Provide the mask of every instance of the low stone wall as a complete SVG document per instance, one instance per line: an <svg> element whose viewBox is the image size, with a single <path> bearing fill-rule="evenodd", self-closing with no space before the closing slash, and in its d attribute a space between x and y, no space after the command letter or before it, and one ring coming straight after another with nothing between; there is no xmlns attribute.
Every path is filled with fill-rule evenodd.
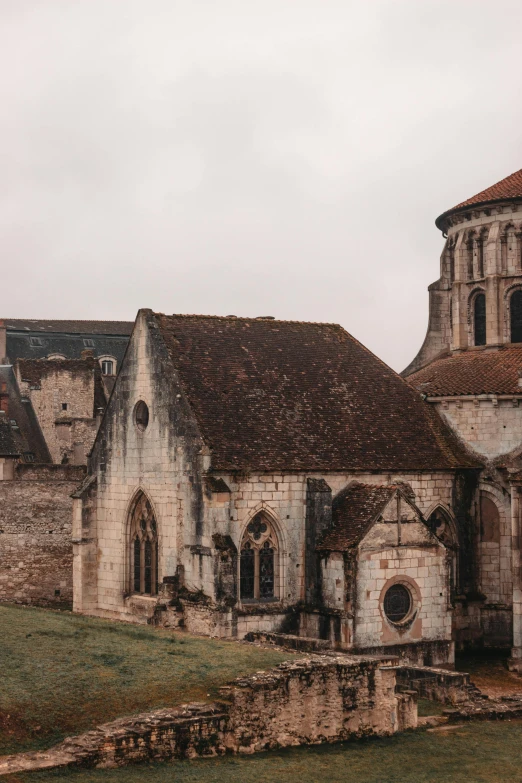
<svg viewBox="0 0 522 783"><path fill-rule="evenodd" d="M244 641L272 645L303 652L322 652L333 649L330 640L328 640L298 636L289 634L277 633L269 633L257 631L247 633L244 638Z"/></svg>
<svg viewBox="0 0 522 783"><path fill-rule="evenodd" d="M69 765L112 767L137 762L233 753L249 753L288 746L341 741L356 737L389 735L418 724L415 694L395 692L396 669L375 659L330 654L326 656L313 656L281 664L273 670L237 680L221 689L222 702L213 704L197 704L161 710L108 723L79 737L67 740L49 751L21 754L0 760L0 774Z"/></svg>
<svg viewBox="0 0 522 783"><path fill-rule="evenodd" d="M192 633L226 638L241 639L254 630L259 630L267 633L277 631L285 621L287 615L282 610L275 608L271 611L262 612L232 609L225 611L217 608L215 604L210 603L181 600L180 603L183 609L184 626L188 632Z"/></svg>
<svg viewBox="0 0 522 783"><path fill-rule="evenodd" d="M389 645L360 649L354 649L353 652L363 655L383 655L396 656L400 662L414 666L439 666L451 669L454 667L455 655L454 642L443 640L437 641L427 641L405 644Z"/></svg>
<svg viewBox="0 0 522 783"><path fill-rule="evenodd" d="M408 666L400 666L396 668L397 685L417 692L419 696L445 704L457 705L469 701L475 694L476 688L470 683L470 675L466 673L443 670L435 668Z"/></svg>

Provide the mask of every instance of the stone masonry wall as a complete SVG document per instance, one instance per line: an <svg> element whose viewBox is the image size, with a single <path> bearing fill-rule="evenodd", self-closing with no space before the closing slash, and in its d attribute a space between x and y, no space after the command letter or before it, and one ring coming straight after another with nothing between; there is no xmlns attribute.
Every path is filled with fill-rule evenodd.
<svg viewBox="0 0 522 783"><path fill-rule="evenodd" d="M434 402L437 410L446 420L454 431L478 453L490 459L511 452L522 444L522 409L517 398L509 399L500 399L489 397L485 398L454 399L446 401Z"/></svg>
<svg viewBox="0 0 522 783"><path fill-rule="evenodd" d="M18 466L15 480L0 481L0 600L42 605L58 605L72 602L71 493L83 477L84 469L80 467L64 466L28 466Z"/></svg>
<svg viewBox="0 0 522 783"><path fill-rule="evenodd" d="M29 396L54 463L61 463L64 456L72 463L75 459L75 443L84 447L80 450L76 450L78 464L85 464L87 454L93 443L97 426L94 415L94 360L75 360L70 368L72 362L41 360L38 364L38 382L32 383L23 376L29 374L23 365L21 371L17 365L17 370L21 391Z"/></svg>
<svg viewBox="0 0 522 783"><path fill-rule="evenodd" d="M396 692L396 671L391 661L326 655L309 657L284 663L272 670L237 680L220 690L223 702L212 704L192 704L122 719L104 725L79 737L69 739L49 751L23 754L4 758L0 763L0 774L62 766L114 767L139 762L221 755L228 752L249 754L273 748L340 741L356 737L385 736L417 725L417 706L414 694Z"/></svg>

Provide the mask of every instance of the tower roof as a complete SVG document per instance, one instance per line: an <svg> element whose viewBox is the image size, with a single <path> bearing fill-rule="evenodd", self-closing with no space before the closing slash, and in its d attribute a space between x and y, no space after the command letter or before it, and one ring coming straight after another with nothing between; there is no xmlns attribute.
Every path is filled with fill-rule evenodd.
<svg viewBox="0 0 522 783"><path fill-rule="evenodd" d="M522 199L522 169L517 171L470 198L458 204L440 215L435 222L438 228L444 230L445 219L452 214L465 208L489 203L514 199Z"/></svg>

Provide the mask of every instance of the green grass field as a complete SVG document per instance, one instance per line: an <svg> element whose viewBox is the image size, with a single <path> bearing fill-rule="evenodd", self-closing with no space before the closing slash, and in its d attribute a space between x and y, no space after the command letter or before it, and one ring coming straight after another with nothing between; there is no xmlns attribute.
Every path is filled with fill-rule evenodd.
<svg viewBox="0 0 522 783"><path fill-rule="evenodd" d="M177 762L154 766L140 766L111 770L92 770L37 773L12 777L10 783L59 783L66 780L72 783L205 783L320 783L440 783L520 783L522 779L522 722L473 723L447 732L407 732L393 737L328 746L318 746L266 753L251 756Z"/></svg>
<svg viewBox="0 0 522 783"><path fill-rule="evenodd" d="M236 677L271 667L288 658L291 654L244 644L194 637L181 633L79 616L64 612L5 605L0 605L0 755L35 748L48 747L68 735L78 733L115 718L145 710L197 700L210 700L216 697L219 686Z"/></svg>

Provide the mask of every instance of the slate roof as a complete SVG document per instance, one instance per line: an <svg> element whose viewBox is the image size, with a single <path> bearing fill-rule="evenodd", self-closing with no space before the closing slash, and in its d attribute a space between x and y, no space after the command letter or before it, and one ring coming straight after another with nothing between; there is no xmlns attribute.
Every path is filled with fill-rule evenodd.
<svg viewBox="0 0 522 783"><path fill-rule="evenodd" d="M91 334L106 335L125 335L130 336L134 326L134 321L129 322L125 321L103 321L81 320L53 320L31 319L17 319L3 318L7 330L52 333Z"/></svg>
<svg viewBox="0 0 522 783"><path fill-rule="evenodd" d="M123 359L129 338L129 334L105 333L101 330L108 327L107 322L76 322L85 326L100 323L100 331L87 332L80 332L73 328L69 331L54 331L51 327L44 329L36 325L50 324L54 326L62 324L64 329L75 322L37 322L24 321L19 323L28 325L34 323L36 328L28 332L28 326L21 328L14 328L15 321L5 321L8 325L6 333L7 354L11 363L15 363L19 359L31 359L46 358L53 354L61 355L68 359L80 359L83 350L90 349L96 357L112 356L118 361L118 368ZM115 326L120 332L124 329Z"/></svg>
<svg viewBox="0 0 522 783"><path fill-rule="evenodd" d="M350 485L335 497L332 506L332 527L326 531L322 539L315 548L320 551L344 551L359 544L398 489L397 485L369 485L357 482Z"/></svg>
<svg viewBox="0 0 522 783"><path fill-rule="evenodd" d="M436 219L436 226L443 231L446 218L453 213L467 207L482 205L493 202L515 199L522 199L522 169L521 169L498 182L467 200L460 203L451 209L445 212Z"/></svg>
<svg viewBox="0 0 522 783"><path fill-rule="evenodd" d="M522 344L518 346L504 346L495 351L481 350L473 350L451 355L434 361L430 364L408 377L408 382L421 392L431 397L490 394L509 394L522 395L522 387L518 386L519 374L522 370Z"/></svg>
<svg viewBox="0 0 522 783"><path fill-rule="evenodd" d="M211 448L213 469L230 471L249 469L294 471L367 469L374 470L426 470L474 467L478 464L465 453L438 416L405 381L338 325L244 318L155 314L155 318L205 442Z"/></svg>
<svg viewBox="0 0 522 783"><path fill-rule="evenodd" d="M21 397L12 366L0 366L0 389L5 383L5 390L9 399L9 408L7 417L10 423L12 437L18 454L34 454L34 462L47 463L52 462L44 437L30 401Z"/></svg>

